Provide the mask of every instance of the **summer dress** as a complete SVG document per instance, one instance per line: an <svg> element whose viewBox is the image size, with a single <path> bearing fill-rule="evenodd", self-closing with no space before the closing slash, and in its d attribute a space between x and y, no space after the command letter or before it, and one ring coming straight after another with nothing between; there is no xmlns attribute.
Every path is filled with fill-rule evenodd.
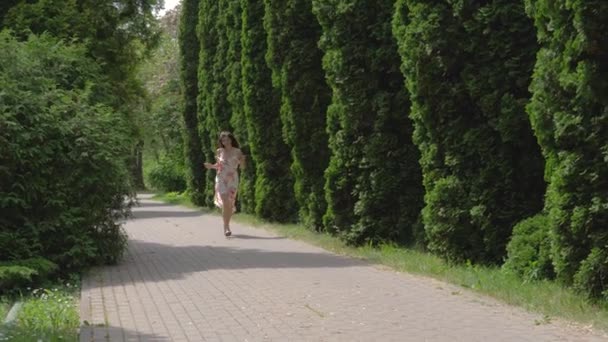
<svg viewBox="0 0 608 342"><path fill-rule="evenodd" d="M214 203L218 208L223 208L222 197L223 195L227 195L232 204L233 212L236 211L235 204L238 186L239 178L237 169L239 165L239 152L237 149L233 149L230 156L226 157L226 151L222 148L218 150L217 163L217 171L215 181L215 190Z"/></svg>

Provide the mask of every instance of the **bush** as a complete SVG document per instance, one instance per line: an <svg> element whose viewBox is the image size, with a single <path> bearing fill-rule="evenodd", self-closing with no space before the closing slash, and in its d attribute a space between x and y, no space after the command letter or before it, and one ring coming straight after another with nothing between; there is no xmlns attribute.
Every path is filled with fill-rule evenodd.
<svg viewBox="0 0 608 342"><path fill-rule="evenodd" d="M43 258L31 258L33 259L17 260L9 262L0 262L0 295L15 288L23 288L27 286L32 287L37 286L50 277L57 269L57 265Z"/></svg>
<svg viewBox="0 0 608 342"><path fill-rule="evenodd" d="M0 260L11 260L27 259L40 256L58 265L62 270L77 269L96 263L114 261L120 257L124 247L124 234L116 220L128 214L130 204L124 200L132 196L126 162L129 155L129 144L127 126L121 116L94 99L110 97L104 91L106 83L96 64L85 56L85 49L77 45L67 45L47 36L31 36L26 42L18 42L5 31L0 34L0 82L3 86L0 96L0 198L0 225L3 229L0 239L0 246L11 244L11 248L0 248Z"/></svg>
<svg viewBox="0 0 608 342"><path fill-rule="evenodd" d="M553 255L558 279L581 289L585 288L591 296L600 296L608 290L606 279L605 255L608 251L608 158L608 101L606 95L608 83L608 38L606 34L608 19L608 2L601 0L526 0L527 11L535 21L541 48L538 54L532 85L533 97L528 107L531 122L546 159L546 178L549 183L545 204L550 220L554 251Z"/></svg>
<svg viewBox="0 0 608 342"><path fill-rule="evenodd" d="M293 177L289 170L291 159L289 149L281 138L280 103L279 91L273 89L270 70L265 59L267 48L267 38L263 25L264 9L264 2L257 0L241 0L242 18L242 60L242 82L245 123L247 127L251 156L255 164L256 171L255 190L255 212L259 217L273 221L286 222L295 220L297 213L297 206L294 198Z"/></svg>
<svg viewBox="0 0 608 342"><path fill-rule="evenodd" d="M299 208L299 218L307 227L319 230L322 228L322 217L326 209L324 198L324 180L323 175L329 161L328 137L325 130L326 124L325 119L327 107L331 98L331 91L327 85L322 67L322 52L317 46L321 33L321 28L312 12L312 4L310 0L300 0L287 2L282 0L265 0L265 15L264 24L268 37L268 49L266 57L273 74L273 85L281 91L281 117L283 138L291 149L292 162L290 171L294 176L294 192Z"/></svg>
<svg viewBox="0 0 608 342"><path fill-rule="evenodd" d="M412 141L412 124L408 117L410 104L408 95L403 85L403 76L398 70L399 58L396 44L391 31L391 18L394 8L394 0L372 1L349 1L314 0L313 10L323 30L319 46L324 51L323 64L328 82L333 92L332 102L327 113L327 128L331 153L329 165L325 173L325 188L328 207L323 219L326 229L338 233L348 241L355 244L389 241L405 242L413 238L412 227L416 226L422 204L423 193L418 150Z"/></svg>
<svg viewBox="0 0 608 342"><path fill-rule="evenodd" d="M550 223L547 214L539 214L519 222L514 228L511 240L507 246L508 258L504 266L505 269L512 271L521 276L526 280L552 279L555 275L551 255Z"/></svg>
<svg viewBox="0 0 608 342"><path fill-rule="evenodd" d="M420 150L425 192L425 204L423 218L430 250L451 261L497 264L502 262L506 253L506 245L517 222L542 210L545 187L543 180L543 158L532 132L525 107L530 97L528 87L536 53L538 48L532 21L527 17L521 2L507 0L487 1L450 1L398 0L396 8L393 29L402 58L402 69L412 101L410 116L414 122L414 141Z"/></svg>
<svg viewBox="0 0 608 342"><path fill-rule="evenodd" d="M228 0L229 6L223 13L226 20L226 26L229 44L227 54L227 58L230 62L228 69L230 76L228 82L228 100L230 104L231 110L230 124L233 128L233 132L238 138L243 153L249 157L251 148L250 147L248 130L244 110L244 105L242 81L242 67L241 60L242 48L241 44L242 22L242 9L240 0ZM251 214L255 213L255 189L256 167L253 158L247 158L247 167L241 170L239 182L239 190L236 204L239 211L245 212Z"/></svg>
<svg viewBox="0 0 608 342"><path fill-rule="evenodd" d="M608 303L608 252L605 247L604 249L598 248L594 248L589 255L581 264L579 269L574 278L574 287L579 291L587 294L593 298L602 299Z"/></svg>
<svg viewBox="0 0 608 342"><path fill-rule="evenodd" d="M166 192L180 192L185 190L187 186L186 180L185 167L184 169L182 158L163 156L149 171L147 177L151 188Z"/></svg>
<svg viewBox="0 0 608 342"><path fill-rule="evenodd" d="M198 131L198 115L197 97L199 91L197 78L198 60L200 45L197 37L196 28L198 21L198 14L199 0L183 0L179 33L180 53L180 72L183 101L182 113L184 124L184 146L187 169L188 188L192 202L197 205L204 205L206 201L205 197L206 181L206 172L202 166L205 161L202 147L201 138Z"/></svg>

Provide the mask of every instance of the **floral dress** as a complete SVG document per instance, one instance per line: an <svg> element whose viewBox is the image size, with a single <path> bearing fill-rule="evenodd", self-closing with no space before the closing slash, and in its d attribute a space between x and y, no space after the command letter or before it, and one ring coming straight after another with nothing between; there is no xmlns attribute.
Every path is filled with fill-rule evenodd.
<svg viewBox="0 0 608 342"><path fill-rule="evenodd" d="M217 164L217 171L215 181L215 189L214 204L220 208L223 208L222 196L227 195L232 204L233 212L236 211L235 204L239 179L238 171L237 171L240 161L239 157L241 152L237 149L233 149L230 156L226 157L226 151L222 148L218 149Z"/></svg>

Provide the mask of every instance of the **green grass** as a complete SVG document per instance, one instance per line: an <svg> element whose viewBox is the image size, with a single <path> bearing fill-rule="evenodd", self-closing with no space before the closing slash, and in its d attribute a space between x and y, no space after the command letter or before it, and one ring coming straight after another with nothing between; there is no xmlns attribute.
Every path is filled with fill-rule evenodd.
<svg viewBox="0 0 608 342"><path fill-rule="evenodd" d="M79 293L79 285L67 283L66 285L59 286L51 288L35 289L28 294L19 299L23 304L17 315L15 323L8 327L3 327L4 338L0 337L0 341L12 341L16 342L35 341L53 342L58 341L78 341L79 316L77 306L77 300Z"/></svg>
<svg viewBox="0 0 608 342"><path fill-rule="evenodd" d="M560 318L587 325L592 325L594 329L608 331L608 302L601 305L591 303L583 296L555 282L549 281L523 282L521 278L500 268L466 265L451 265L429 253L391 245L384 245L377 248L368 246L358 247L349 246L339 239L324 233L317 233L295 224L272 224L246 214L238 214L233 218L237 222L269 230L285 237L304 241L338 254L362 259L374 263L387 266L399 271L430 277L466 288L479 293L490 296L509 304L522 307L530 311L541 314L544 318L535 323L540 324L549 322L553 318ZM158 194L155 199L195 208L185 194Z"/></svg>
<svg viewBox="0 0 608 342"><path fill-rule="evenodd" d="M0 323L3 322L10 309L10 302L9 300L4 298L0 298Z"/></svg>

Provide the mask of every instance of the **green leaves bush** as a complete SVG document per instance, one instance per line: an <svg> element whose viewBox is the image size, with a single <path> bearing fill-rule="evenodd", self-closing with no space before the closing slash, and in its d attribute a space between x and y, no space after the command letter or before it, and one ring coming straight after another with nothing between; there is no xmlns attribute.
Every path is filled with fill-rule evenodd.
<svg viewBox="0 0 608 342"><path fill-rule="evenodd" d="M8 262L0 262L0 295L13 289L37 286L50 277L53 273L57 271L57 265L43 258L38 257L24 260L15 260Z"/></svg>
<svg viewBox="0 0 608 342"><path fill-rule="evenodd" d="M412 239L412 227L416 226L422 204L422 190L418 151L411 141L412 125L407 116L410 103L403 85L403 77L398 70L399 58L390 23L395 2L388 0L371 2L315 0L312 7L324 31L319 44L324 53L323 64L328 82L333 92L332 102L327 113L327 128L331 153L329 165L325 173L325 191L328 208L323 220L327 230L338 233L352 243L391 241L405 242Z"/></svg>
<svg viewBox="0 0 608 342"><path fill-rule="evenodd" d="M202 166L205 161L202 151L201 139L198 130L198 108L197 104L198 88L198 59L200 48L196 30L198 19L199 0L183 0L182 7L179 35L181 63L180 75L181 79L183 102L182 113L184 124L184 143L186 170L188 188L193 204L204 205L205 201L206 177L206 171Z"/></svg>
<svg viewBox="0 0 608 342"><path fill-rule="evenodd" d="M608 290L606 255L608 251L608 141L608 51L608 38L606 34L608 19L608 3L604 1L526 0L528 14L534 19L541 48L538 54L532 85L533 98L528 107L531 122L546 159L545 175L549 185L545 203L550 221L554 262L558 278L567 284L573 284L593 297L605 297Z"/></svg>
<svg viewBox="0 0 608 342"><path fill-rule="evenodd" d="M545 214L540 214L524 220L518 223L513 229L513 234L511 240L507 246L508 258L504 265L504 268L514 272L521 276L528 281L554 278L555 274L554 268L552 263L551 250L550 225L549 217Z"/></svg>
<svg viewBox="0 0 608 342"><path fill-rule="evenodd" d="M166 192L180 192L186 190L187 186L185 174L185 168L183 164L183 158L179 158L176 156L163 156L158 161L151 169L147 177L151 188Z"/></svg>
<svg viewBox="0 0 608 342"><path fill-rule="evenodd" d="M290 170L294 177L294 192L299 208L299 218L306 226L318 230L322 229L322 217L326 209L323 187L324 183L323 174L328 164L329 157L328 140L326 131L325 114L331 98L331 92L325 80L322 64L322 52L317 46L321 33L321 28L312 12L312 4L310 0L286 1L265 0L265 15L264 24L268 38L267 61L272 70L273 84L281 93L281 108L282 136L291 150L292 162Z"/></svg>
<svg viewBox="0 0 608 342"><path fill-rule="evenodd" d="M531 95L527 90L537 48L532 22L526 16L523 4L507 0L487 2L477 1L460 2L452 1L400 0L397 4L394 22L394 34L398 41L403 62L402 69L412 101L411 117L415 125L414 140L421 152L421 163L426 193L423 219L431 250L448 260L487 263L501 263L506 253L506 247L513 226L520 220L538 213L541 209L545 185L542 178L543 160L527 120L525 105Z"/></svg>
<svg viewBox="0 0 608 342"><path fill-rule="evenodd" d="M96 100L110 96L105 91L105 81L95 63L87 58L83 46L67 45L48 36L31 36L26 42L18 42L6 30L0 33L0 82L3 86L0 98L0 214L1 237L0 246L16 241L11 249L0 248L0 260L18 260L41 256L58 265L62 271L80 268L97 263L118 261L123 251L126 239L117 220L128 215L128 199L131 195L126 159L129 154L128 134L122 116Z"/></svg>
<svg viewBox="0 0 608 342"><path fill-rule="evenodd" d="M252 157L256 168L255 197L255 213L262 218L282 222L286 222L295 220L297 210L293 192L293 177L289 171L291 160L289 150L281 136L282 129L279 115L280 103L279 92L273 88L270 68L266 65L267 37L263 26L264 6L263 1L251 0L241 0L242 18L242 87L243 91L244 115Z"/></svg>

